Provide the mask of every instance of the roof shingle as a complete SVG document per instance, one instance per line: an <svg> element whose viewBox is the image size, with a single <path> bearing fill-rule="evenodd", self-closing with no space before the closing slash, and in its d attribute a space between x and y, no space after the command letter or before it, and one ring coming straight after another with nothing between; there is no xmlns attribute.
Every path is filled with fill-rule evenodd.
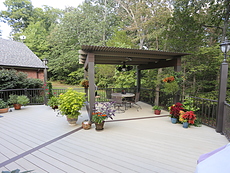
<svg viewBox="0 0 230 173"><path fill-rule="evenodd" d="M45 68L44 64L43 63L27 46L23 43L10 40L8 40L0 38L0 66L8 66L17 67L36 68Z"/></svg>

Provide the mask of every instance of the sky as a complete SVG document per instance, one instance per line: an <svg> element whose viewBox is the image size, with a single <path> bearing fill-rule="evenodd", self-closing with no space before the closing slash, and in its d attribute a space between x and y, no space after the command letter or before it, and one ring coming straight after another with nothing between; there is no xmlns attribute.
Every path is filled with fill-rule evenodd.
<svg viewBox="0 0 230 173"><path fill-rule="evenodd" d="M65 9L65 7L67 7L71 6L76 7L81 4L85 0L31 0L33 6L36 7L42 7L42 5L47 5L56 8ZM2 31L2 38L7 39L8 39L9 33L11 30L9 26L7 24L0 22L0 28ZM4 0L0 0L0 11L2 10L6 10L6 8L4 4L2 3L6 1Z"/></svg>

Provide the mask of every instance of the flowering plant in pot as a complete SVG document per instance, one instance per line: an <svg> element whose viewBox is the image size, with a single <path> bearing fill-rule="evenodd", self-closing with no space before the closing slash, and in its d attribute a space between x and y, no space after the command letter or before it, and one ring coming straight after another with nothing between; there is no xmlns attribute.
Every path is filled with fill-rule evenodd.
<svg viewBox="0 0 230 173"><path fill-rule="evenodd" d="M187 128L189 124L194 124L196 119L196 116L193 111L186 111L186 112L181 110L180 112L179 121L183 123L183 127L186 128Z"/></svg>
<svg viewBox="0 0 230 173"><path fill-rule="evenodd" d="M96 130L103 130L104 121L108 118L113 119L113 116L115 116L115 112L116 110L112 108L114 107L113 104L115 103L111 102L107 102L100 105L99 104L97 101L95 104L95 108L93 113L92 116L92 122L95 123L96 127Z"/></svg>
<svg viewBox="0 0 230 173"><path fill-rule="evenodd" d="M76 124L77 119L78 121L78 116L81 114L80 111L85 104L85 94L77 91L70 88L64 94L60 94L59 97L59 107L58 107L62 115L66 115L67 119L67 121L71 124Z"/></svg>
<svg viewBox="0 0 230 173"><path fill-rule="evenodd" d="M179 102L177 102L177 103L173 105L170 107L169 106L170 115L172 122L172 123L176 123L179 119L181 109L182 110L184 110L183 106L182 108L183 105Z"/></svg>
<svg viewBox="0 0 230 173"><path fill-rule="evenodd" d="M161 111L163 108L163 107L155 105L151 108L154 110L154 114L159 115L160 115Z"/></svg>

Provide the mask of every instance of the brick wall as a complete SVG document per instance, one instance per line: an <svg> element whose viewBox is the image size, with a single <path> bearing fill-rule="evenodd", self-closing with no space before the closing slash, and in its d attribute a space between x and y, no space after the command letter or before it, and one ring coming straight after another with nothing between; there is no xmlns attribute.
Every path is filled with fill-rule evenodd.
<svg viewBox="0 0 230 173"><path fill-rule="evenodd" d="M42 70L27 70L23 69L22 71L21 69L16 71L20 71L26 73L27 73L28 77L29 78L42 79L40 80L44 81L44 71Z"/></svg>

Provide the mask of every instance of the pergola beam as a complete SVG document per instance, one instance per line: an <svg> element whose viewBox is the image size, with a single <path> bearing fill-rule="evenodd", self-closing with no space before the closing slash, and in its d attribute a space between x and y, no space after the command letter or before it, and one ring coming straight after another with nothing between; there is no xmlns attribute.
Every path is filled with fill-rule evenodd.
<svg viewBox="0 0 230 173"><path fill-rule="evenodd" d="M174 66L179 66L181 65L180 62L181 57L177 57L176 59L168 60L169 61L165 60L161 60L156 63L150 63L146 65L143 64L139 66L139 69L142 70L150 69L159 68L172 67L172 66L176 67Z"/></svg>

